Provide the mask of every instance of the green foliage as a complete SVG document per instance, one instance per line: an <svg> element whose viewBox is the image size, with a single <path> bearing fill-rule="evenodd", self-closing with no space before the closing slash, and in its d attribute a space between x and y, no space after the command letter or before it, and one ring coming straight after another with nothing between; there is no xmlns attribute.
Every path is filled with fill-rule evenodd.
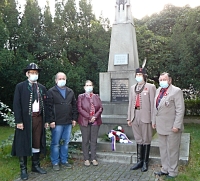
<svg viewBox="0 0 200 181"><path fill-rule="evenodd" d="M18 6L18 2L14 0L3 0L0 4L0 76L1 80L0 85L0 94L1 100L11 107L13 99L13 93L16 84L26 79L22 72L25 67L31 62L37 63L42 70L38 80L48 88L52 87L55 83L54 76L59 70L67 74L68 80L67 84L74 90L76 96L83 92L83 87L85 80L89 79L93 81L95 86L94 92L99 93L99 72L103 72L107 71L111 30L110 23L108 19L101 17L97 20L93 12L91 2L86 0L80 0L78 6L75 0L61 1L56 1L55 8L55 17L53 18L50 12L50 8L48 3L43 12L38 5L38 0L27 0L25 6L24 13ZM173 84L183 89L187 88L192 84L196 89L200 89L200 82L198 81L200 65L198 61L200 58L199 48L200 42L200 7L192 8L188 6L178 8L168 3L160 13L139 20L135 19L136 31L140 64L141 65L145 57L147 57L147 64L146 66L149 78L157 83L159 74L164 71L170 72L173 78Z"/></svg>
<svg viewBox="0 0 200 181"><path fill-rule="evenodd" d="M200 115L200 99L198 98L196 99L186 99L185 102L185 115L190 116Z"/></svg>
<svg viewBox="0 0 200 181"><path fill-rule="evenodd" d="M2 102L1 101L0 99L0 116L3 117L3 121L7 122L7 124L11 127L15 127L14 118L14 114L8 106Z"/></svg>
<svg viewBox="0 0 200 181"><path fill-rule="evenodd" d="M108 134L105 134L101 136L101 140L110 142L111 140L108 136Z"/></svg>

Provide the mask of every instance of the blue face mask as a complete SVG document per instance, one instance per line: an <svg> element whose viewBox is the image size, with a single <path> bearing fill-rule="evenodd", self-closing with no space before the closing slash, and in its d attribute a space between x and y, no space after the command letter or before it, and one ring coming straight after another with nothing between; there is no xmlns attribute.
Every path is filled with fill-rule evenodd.
<svg viewBox="0 0 200 181"><path fill-rule="evenodd" d="M141 76L136 76L135 78L138 83L142 82L143 81L143 77Z"/></svg>
<svg viewBox="0 0 200 181"><path fill-rule="evenodd" d="M167 88L169 85L167 81L160 81L159 83L160 87L165 88Z"/></svg>

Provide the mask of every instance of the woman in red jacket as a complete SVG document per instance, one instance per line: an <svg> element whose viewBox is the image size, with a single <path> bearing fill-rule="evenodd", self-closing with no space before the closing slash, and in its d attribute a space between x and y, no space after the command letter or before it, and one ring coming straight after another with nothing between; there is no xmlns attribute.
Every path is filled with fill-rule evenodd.
<svg viewBox="0 0 200 181"><path fill-rule="evenodd" d="M98 134L99 128L102 123L101 116L103 109L101 101L98 95L93 93L93 83L89 80L87 80L84 87L85 93L79 95L77 104L79 115L78 119L78 123L79 123L82 135L82 149L85 162L84 163L85 166L90 166L89 149L89 145L90 143L91 159L91 163L95 166L99 165L98 164L96 157L96 150Z"/></svg>

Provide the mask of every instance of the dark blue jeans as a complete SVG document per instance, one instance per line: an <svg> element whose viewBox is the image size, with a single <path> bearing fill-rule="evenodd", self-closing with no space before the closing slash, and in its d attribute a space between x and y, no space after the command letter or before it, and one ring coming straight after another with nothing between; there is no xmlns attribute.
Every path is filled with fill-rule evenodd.
<svg viewBox="0 0 200 181"><path fill-rule="evenodd" d="M53 165L55 164L64 163L68 162L68 146L70 139L72 127L72 124L67 124L69 125L56 125L56 127L52 129L51 130L52 135L51 136L51 161Z"/></svg>

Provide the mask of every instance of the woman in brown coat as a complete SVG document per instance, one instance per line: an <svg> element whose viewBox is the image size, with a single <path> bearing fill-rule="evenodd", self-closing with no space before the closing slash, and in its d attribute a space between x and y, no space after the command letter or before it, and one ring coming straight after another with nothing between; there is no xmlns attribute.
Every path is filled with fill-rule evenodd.
<svg viewBox="0 0 200 181"><path fill-rule="evenodd" d="M90 145L91 157L91 161L94 166L97 166L98 164L96 156L96 149L98 134L99 128L102 123L101 116L101 114L103 110L101 101L98 95L93 93L93 83L89 80L88 79L85 83L84 90L85 88L85 93L79 95L77 104L79 115L78 119L78 123L79 123L82 135L82 149L85 162L84 163L85 166L90 166L89 149L89 143Z"/></svg>

